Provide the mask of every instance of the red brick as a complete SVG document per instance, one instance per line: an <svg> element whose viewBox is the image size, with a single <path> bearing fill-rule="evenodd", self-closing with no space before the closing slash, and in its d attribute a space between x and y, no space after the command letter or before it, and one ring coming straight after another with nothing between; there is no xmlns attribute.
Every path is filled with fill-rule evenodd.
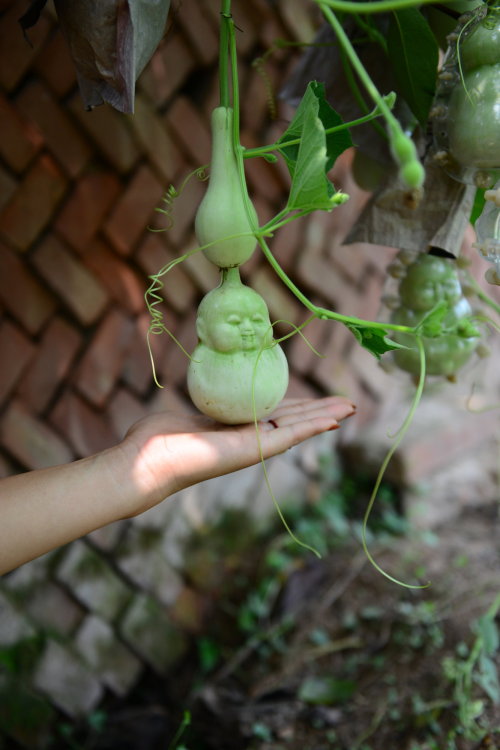
<svg viewBox="0 0 500 750"><path fill-rule="evenodd" d="M276 321L286 321L276 326L275 331L275 335L286 335L294 329L288 323L296 325L302 317L302 307L297 300L288 289L281 281L272 269L266 264L253 273L251 286L266 300L272 323Z"/></svg>
<svg viewBox="0 0 500 750"><path fill-rule="evenodd" d="M172 224L168 231L168 239L173 245L177 245L184 241L187 233L194 229L194 222L197 210L205 194L207 186L206 182L200 181L197 177L193 177L184 187L179 195L173 201L171 214ZM166 226L161 217L158 222L161 227ZM179 181L181 184L184 177L180 177Z"/></svg>
<svg viewBox="0 0 500 750"><path fill-rule="evenodd" d="M264 125L277 116L277 98L281 81L281 76L280 72L271 60L262 61L256 57L252 66L245 71L244 84L242 88L246 94L242 97L241 118L241 123L244 130L252 133L259 132Z"/></svg>
<svg viewBox="0 0 500 750"><path fill-rule="evenodd" d="M322 358L316 359L316 364L311 367L310 377L323 386L328 393L339 392L350 396L350 389L353 389L353 398L360 385L353 376L349 364L349 351L357 344L352 334L342 323L331 321L325 321L326 325L330 327L328 338L321 350Z"/></svg>
<svg viewBox="0 0 500 750"><path fill-rule="evenodd" d="M34 65L35 69L48 85L57 98L61 98L66 96L76 84L76 76L75 67L69 51L68 45L59 29L54 29L52 33L35 61Z"/></svg>
<svg viewBox="0 0 500 750"><path fill-rule="evenodd" d="M29 69L43 44L52 25L46 14L43 14L34 28L28 31L29 42L24 36L18 20L24 9L20 7L19 3L14 3L10 9L2 16L0 26L0 85L9 92L16 87Z"/></svg>
<svg viewBox="0 0 500 750"><path fill-rule="evenodd" d="M98 407L103 407L115 386L120 376L124 361L131 347L133 332L133 323L130 318L116 310L112 310L101 323L81 362L76 380L79 391L93 404Z"/></svg>
<svg viewBox="0 0 500 750"><path fill-rule="evenodd" d="M219 284L220 280L220 273L216 266L212 263L200 251L194 253L188 257L183 261L183 268L193 280L198 288L205 294ZM184 243L183 252L187 252L198 247L197 240L193 237Z"/></svg>
<svg viewBox="0 0 500 750"><path fill-rule="evenodd" d="M146 281L137 274L130 264L126 263L111 250L106 243L97 238L86 250L82 259L84 263L107 290L111 298L120 306L129 312L137 314L145 310L144 294L146 289Z"/></svg>
<svg viewBox="0 0 500 750"><path fill-rule="evenodd" d="M272 238L267 241L273 255L280 265L286 272L290 272L292 268L296 268L298 259L302 256L306 256L307 252L304 240L304 232L305 224L301 221L294 221L284 226L277 230Z"/></svg>
<svg viewBox="0 0 500 750"><path fill-rule="evenodd" d="M385 395L390 392L392 386L391 377L381 366L375 357L360 345L356 345L351 351L349 358L349 364L352 370L353 375L355 375L375 400L383 400Z"/></svg>
<svg viewBox="0 0 500 750"><path fill-rule="evenodd" d="M170 388L173 386L180 385L184 387L186 380L187 369L189 360L185 353L181 350L177 343L170 338L162 336L165 340L165 348L163 358L157 365L160 383L166 387ZM191 314L184 320L175 333L178 340L189 354L192 353L197 343L196 326L196 312L193 310Z"/></svg>
<svg viewBox="0 0 500 750"><path fill-rule="evenodd" d="M186 37L196 52L199 59L205 65L209 65L217 59L219 46L218 40L218 36L209 20L205 16L200 3L196 0L186 0L178 11L176 19L177 23L181 26Z"/></svg>
<svg viewBox="0 0 500 750"><path fill-rule="evenodd" d="M9 202L17 188L17 182L0 164L0 213Z"/></svg>
<svg viewBox="0 0 500 750"><path fill-rule="evenodd" d="M138 92L135 98L135 109L134 114L129 116L127 120L136 137L141 149L148 157L165 184L165 190L169 182L174 180L182 163L178 147L173 141L163 121L150 101Z"/></svg>
<svg viewBox="0 0 500 750"><path fill-rule="evenodd" d="M0 298L8 310L31 335L37 334L53 314L57 305L54 299L31 272L26 262L21 261L15 252L0 243Z"/></svg>
<svg viewBox="0 0 500 750"><path fill-rule="evenodd" d="M306 376L317 364L319 359L323 354L326 348L328 336L332 324L327 321L320 320L316 318L304 328L302 330L302 335L297 334L292 337L288 345L288 356L290 366L297 375ZM308 315L304 312L303 321L307 319ZM319 358L313 349L321 356Z"/></svg>
<svg viewBox="0 0 500 750"><path fill-rule="evenodd" d="M307 398L314 398L318 397L318 390L301 378L295 377L291 372L289 379L289 383L286 394L286 398L294 399L298 398L302 399Z"/></svg>
<svg viewBox="0 0 500 750"><path fill-rule="evenodd" d="M38 158L27 174L9 203L0 216L0 234L17 248L21 250L26 250L49 223L64 193L66 186L66 181L60 169L49 155L45 154Z"/></svg>
<svg viewBox="0 0 500 750"><path fill-rule="evenodd" d="M120 388L115 393L108 403L107 414L114 431L118 438L122 439L132 425L147 414L147 410L142 401L138 399L126 388Z"/></svg>
<svg viewBox="0 0 500 750"><path fill-rule="evenodd" d="M32 415L23 403L15 400L9 407L0 424L0 442L9 453L27 469L37 469L66 463L72 460L74 456L70 449L59 436L44 423Z"/></svg>
<svg viewBox="0 0 500 750"><path fill-rule="evenodd" d="M328 263L315 253L309 251L299 255L298 260L298 278L297 285L304 294L309 295L308 289L312 291L326 300L325 306L334 306L337 311L340 301L349 300L353 290L352 285L348 284L333 268L331 263Z"/></svg>
<svg viewBox="0 0 500 750"><path fill-rule="evenodd" d="M122 188L121 184L112 172L99 170L91 172L82 176L75 185L70 196L57 216L55 226L57 233L67 241L71 246L83 253L96 234L105 218L109 213Z"/></svg>
<svg viewBox="0 0 500 750"><path fill-rule="evenodd" d="M70 177L77 176L91 157L91 150L72 121L47 87L38 81L30 81L21 91L16 100L16 105L26 118L36 125L43 135L48 148Z"/></svg>
<svg viewBox="0 0 500 750"><path fill-rule="evenodd" d="M96 322L106 308L108 301L108 295L102 286L86 268L56 236L50 234L37 249L33 256L33 262L50 287L57 293L82 324L90 325Z"/></svg>
<svg viewBox="0 0 500 750"><path fill-rule="evenodd" d="M211 143L210 124L203 119L196 108L186 96L177 96L168 111L165 119L173 133L183 146L186 152L195 164L202 165L209 164L211 157Z"/></svg>
<svg viewBox="0 0 500 750"><path fill-rule="evenodd" d="M106 418L101 414L97 412L75 394L67 391L58 401L50 415L50 422L65 438L72 447L77 456L84 457L106 449L116 444L117 436Z"/></svg>
<svg viewBox="0 0 500 750"><path fill-rule="evenodd" d="M164 286L158 293L176 311L182 313L192 309L195 299L198 293L196 287L189 277L182 268L183 264L179 263L160 279ZM162 233L149 233L144 239L134 257L143 270L148 276L157 274L170 262L176 257L169 248ZM152 280L148 279L146 283L148 288Z"/></svg>
<svg viewBox="0 0 500 750"><path fill-rule="evenodd" d="M196 62L190 49L181 34L172 30L153 56L149 64L139 78L137 90L146 92L151 100L161 105L178 89L189 75L195 66Z"/></svg>
<svg viewBox="0 0 500 750"><path fill-rule="evenodd" d="M21 376L33 359L36 349L30 340L23 334L19 328L8 321L4 320L0 327L0 402L4 402L9 396L15 388Z"/></svg>
<svg viewBox="0 0 500 750"><path fill-rule="evenodd" d="M126 118L107 104L96 108L91 111L85 110L79 93L70 98L69 105L70 110L95 144L101 153L120 174L125 174L131 170L139 158L139 151L130 132Z"/></svg>
<svg viewBox="0 0 500 750"><path fill-rule="evenodd" d="M15 172L19 173L23 171L41 148L43 144L43 137L36 125L23 117L11 103L0 93L0 120L2 124L2 136L0 140L0 154L5 161Z"/></svg>
<svg viewBox="0 0 500 750"><path fill-rule="evenodd" d="M285 188L289 188L284 183L281 174L274 166L263 159L255 158L249 158L245 160L245 171L250 191L252 191L275 203L283 200L283 206L285 202ZM253 147L255 141L249 137L248 133L242 133L242 140L247 148Z"/></svg>
<svg viewBox="0 0 500 750"><path fill-rule="evenodd" d="M305 4L300 0L285 0L278 3L279 11L290 32L287 36L287 38L291 35L296 41L309 43L314 36L317 28L315 23L318 19L313 16L314 8L314 4Z"/></svg>
<svg viewBox="0 0 500 750"><path fill-rule="evenodd" d="M135 174L116 206L105 225L105 233L117 251L124 255L130 254L142 234L146 229L154 214L155 210L160 204L163 188L149 167L143 165Z"/></svg>
<svg viewBox="0 0 500 750"><path fill-rule="evenodd" d="M37 352L32 365L21 382L18 392L24 401L37 413L43 412L66 377L82 343L82 338L78 331L62 319L57 317L53 319L45 330L38 346Z"/></svg>
<svg viewBox="0 0 500 750"><path fill-rule="evenodd" d="M146 313L137 319L135 328L130 341L130 347L126 357L123 362L122 373L122 378L125 384L132 388L138 394L144 396L150 388L153 382L153 373L147 341L147 334L150 323L150 316ZM158 335L152 334L150 338L150 345L155 364L161 361L161 354L163 347Z"/></svg>
<svg viewBox="0 0 500 750"><path fill-rule="evenodd" d="M148 409L150 413L154 413L166 411L173 412L177 414L197 414L199 413L188 397L185 392L185 388L182 389L182 393L175 388L169 385L161 389L156 388L148 404Z"/></svg>

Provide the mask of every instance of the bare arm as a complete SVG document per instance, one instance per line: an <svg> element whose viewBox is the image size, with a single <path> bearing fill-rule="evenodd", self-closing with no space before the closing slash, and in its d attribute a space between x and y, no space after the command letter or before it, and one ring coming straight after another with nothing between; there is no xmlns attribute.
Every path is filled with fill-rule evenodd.
<svg viewBox="0 0 500 750"><path fill-rule="evenodd" d="M220 425L205 417L161 413L147 417L133 426L123 441L115 447L72 463L8 477L0 482L0 573L4 573L36 557L116 520L137 515L152 507L170 495L193 484L255 464L261 459L254 425L231 427ZM276 411L271 422L259 423L260 442L263 456L267 458L280 453L310 437L339 426L339 421L355 412L352 403L344 398L332 397L327 399L286 401Z"/></svg>

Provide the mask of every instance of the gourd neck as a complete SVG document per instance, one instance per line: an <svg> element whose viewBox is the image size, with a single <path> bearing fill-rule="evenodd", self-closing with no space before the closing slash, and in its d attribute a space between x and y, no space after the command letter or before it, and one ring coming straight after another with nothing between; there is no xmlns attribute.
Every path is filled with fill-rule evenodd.
<svg viewBox="0 0 500 750"><path fill-rule="evenodd" d="M224 107L218 107L213 110L211 122L212 136L212 148L210 169L211 173L210 180L227 179L228 170L237 171L237 161L233 146L233 112L232 108Z"/></svg>
<svg viewBox="0 0 500 750"><path fill-rule="evenodd" d="M221 285L228 285L237 286L242 284L240 274L239 267L235 266L235 267L221 269Z"/></svg>

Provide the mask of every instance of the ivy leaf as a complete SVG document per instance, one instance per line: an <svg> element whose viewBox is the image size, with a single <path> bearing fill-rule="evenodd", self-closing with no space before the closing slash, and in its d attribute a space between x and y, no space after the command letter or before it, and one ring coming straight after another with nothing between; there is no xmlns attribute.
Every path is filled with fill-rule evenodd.
<svg viewBox="0 0 500 750"><path fill-rule="evenodd" d="M415 116L422 126L426 124L435 89L438 60L438 48L436 40L427 22L418 9L414 7L392 12L387 38L388 52L393 71L401 93Z"/></svg>
<svg viewBox="0 0 500 750"><path fill-rule="evenodd" d="M396 349L408 348L388 338L388 331L380 328L371 326L368 324L364 325L358 324L346 324L347 328L353 333L359 344L366 349L378 359L386 352Z"/></svg>
<svg viewBox="0 0 500 750"><path fill-rule="evenodd" d="M291 123L279 140L279 151L285 160L292 179L292 183L288 205L288 210L330 210L334 204L333 197L336 190L325 174L333 167L336 158L353 143L347 130L326 134L326 130L344 123L342 119L326 101L323 83L311 82L308 86Z"/></svg>

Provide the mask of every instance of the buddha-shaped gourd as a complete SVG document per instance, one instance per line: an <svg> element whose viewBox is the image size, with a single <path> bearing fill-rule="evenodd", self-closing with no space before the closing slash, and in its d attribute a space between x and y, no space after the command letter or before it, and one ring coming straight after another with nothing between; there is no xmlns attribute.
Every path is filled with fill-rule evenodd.
<svg viewBox="0 0 500 750"><path fill-rule="evenodd" d="M193 353L188 369L188 391L193 402L201 412L223 423L232 424L248 423L270 414L285 395L288 384L288 365L283 351L273 337L273 332L266 303L258 293L241 282L238 268L223 270L221 285L207 293L199 305L196 324L199 341Z"/></svg>
<svg viewBox="0 0 500 750"><path fill-rule="evenodd" d="M472 312L469 302L463 294L454 260L420 253L415 260L407 265L401 276L399 287L399 303L392 312L391 322L407 326L415 327L432 311L442 306L443 313L439 321L439 329L435 335L426 335L422 337L426 358L426 372L430 375L453 376L468 360L476 348L479 341L479 335L471 321ZM408 348L397 349L393 352L394 360L398 367L413 374L418 375L420 371L420 354L413 335L398 332L394 334L395 341Z"/></svg>
<svg viewBox="0 0 500 750"><path fill-rule="evenodd" d="M457 180L483 188L490 188L500 176L500 7L489 7L483 5L460 19L459 27L448 38L449 44L438 79L434 104L431 110L434 138L437 150L437 156L448 173Z"/></svg>

